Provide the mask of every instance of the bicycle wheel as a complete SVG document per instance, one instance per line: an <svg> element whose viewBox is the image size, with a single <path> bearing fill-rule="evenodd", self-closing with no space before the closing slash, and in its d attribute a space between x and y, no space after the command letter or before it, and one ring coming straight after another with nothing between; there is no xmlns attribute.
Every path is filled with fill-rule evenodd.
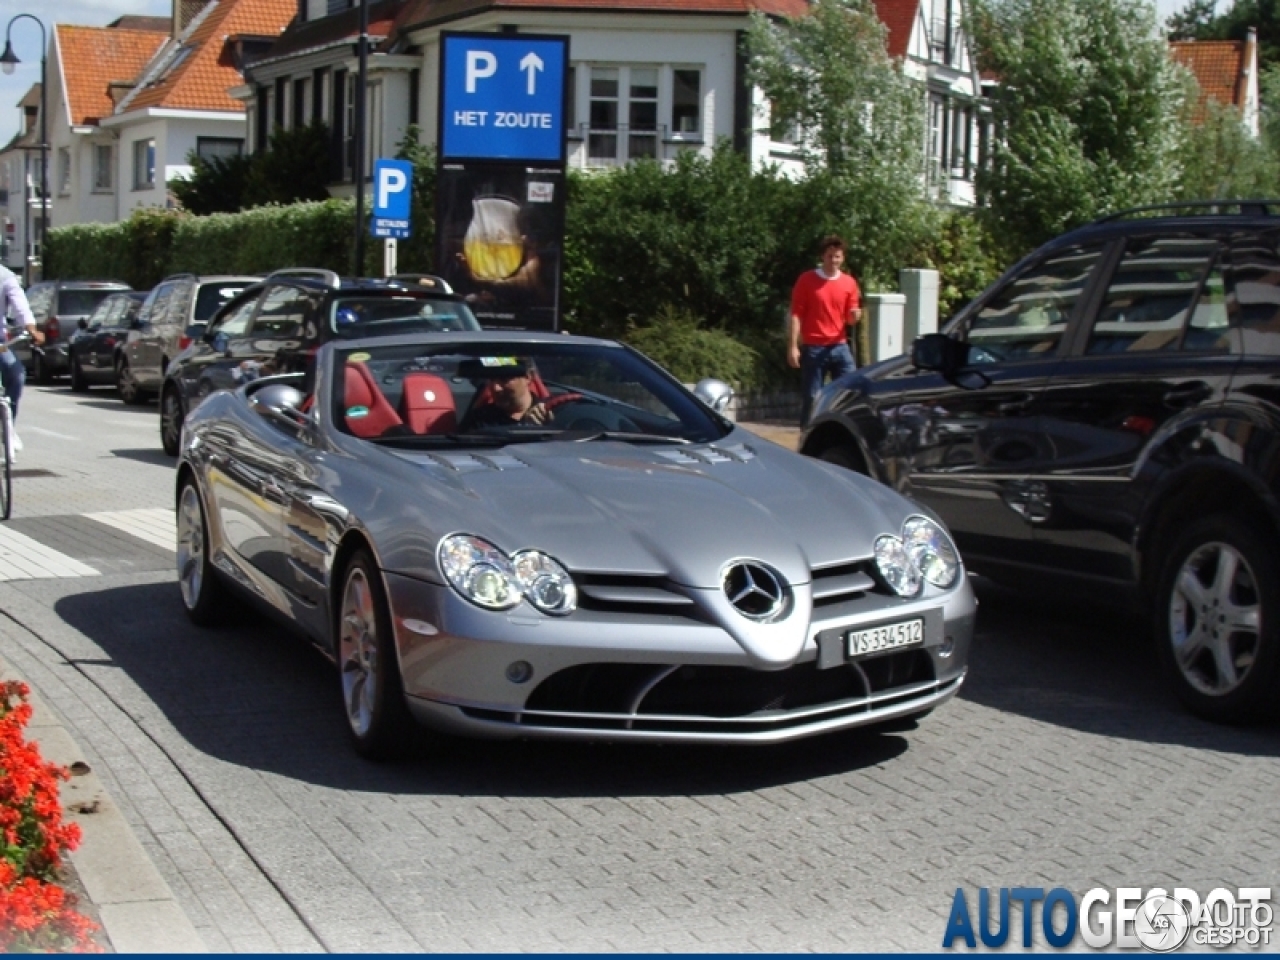
<svg viewBox="0 0 1280 960"><path fill-rule="evenodd" d="M10 445L12 432L12 412L7 398L0 397L0 457L2 457L3 474L0 478L0 519L8 521L11 515L12 499L11 495L12 457Z"/></svg>

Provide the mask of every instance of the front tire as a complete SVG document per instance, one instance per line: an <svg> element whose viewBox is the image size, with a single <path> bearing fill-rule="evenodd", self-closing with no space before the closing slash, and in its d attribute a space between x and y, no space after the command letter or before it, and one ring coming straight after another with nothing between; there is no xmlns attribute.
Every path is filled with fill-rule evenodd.
<svg viewBox="0 0 1280 960"><path fill-rule="evenodd" d="M376 760L393 759L403 755L413 738L415 726L406 704L388 603L379 571L368 551L362 548L353 555L344 573L336 627L337 641L336 648L344 709L355 749L361 756Z"/></svg>
<svg viewBox="0 0 1280 960"><path fill-rule="evenodd" d="M70 387L73 392L82 393L89 391L89 384L83 372L80 362L78 358L73 357L71 360L70 377Z"/></svg>
<svg viewBox="0 0 1280 960"><path fill-rule="evenodd" d="M867 471L860 455L854 447L847 445L836 445L823 450L817 457L825 462L831 463L854 472L866 475Z"/></svg>
<svg viewBox="0 0 1280 960"><path fill-rule="evenodd" d="M1280 671L1280 596L1274 588L1280 581L1280 561L1273 540L1235 516L1218 515L1195 521L1174 543L1154 597L1156 637L1164 670L1180 700L1196 715L1215 722L1246 723L1273 715Z"/></svg>
<svg viewBox="0 0 1280 960"><path fill-rule="evenodd" d="M179 494L176 519L177 533L176 553L178 578L184 607L190 620L199 627L213 626L221 622L227 608L227 593L211 561L207 522L202 500L194 478L188 477Z"/></svg>
<svg viewBox="0 0 1280 960"><path fill-rule="evenodd" d="M126 405L143 405L146 401L146 397L133 374L127 360L122 357L117 363L117 390L120 398Z"/></svg>
<svg viewBox="0 0 1280 960"><path fill-rule="evenodd" d="M168 385L161 395L160 426L162 445L165 453L175 457L179 451L184 414L181 399L176 388Z"/></svg>

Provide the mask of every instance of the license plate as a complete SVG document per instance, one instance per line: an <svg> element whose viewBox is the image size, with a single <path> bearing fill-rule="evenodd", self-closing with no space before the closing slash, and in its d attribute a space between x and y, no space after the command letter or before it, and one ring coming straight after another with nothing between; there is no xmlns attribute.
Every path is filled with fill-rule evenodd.
<svg viewBox="0 0 1280 960"><path fill-rule="evenodd" d="M852 631L847 634L847 650L850 659L892 649L921 644L924 640L924 623L923 618L907 621L883 625L866 629Z"/></svg>

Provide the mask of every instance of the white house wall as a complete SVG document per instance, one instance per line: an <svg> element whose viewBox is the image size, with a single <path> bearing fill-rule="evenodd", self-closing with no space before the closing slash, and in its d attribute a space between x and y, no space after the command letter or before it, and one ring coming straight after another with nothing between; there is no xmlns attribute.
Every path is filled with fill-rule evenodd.
<svg viewBox="0 0 1280 960"><path fill-rule="evenodd" d="M119 135L116 159L117 195L117 219L125 219L138 207L164 207L168 205L168 181L188 178L193 170L187 158L195 150L200 137L245 139L246 125L243 116L233 119L150 116L128 122L132 118L113 118L112 127ZM134 164L135 144L148 139L155 140L155 183L149 188L135 188Z"/></svg>

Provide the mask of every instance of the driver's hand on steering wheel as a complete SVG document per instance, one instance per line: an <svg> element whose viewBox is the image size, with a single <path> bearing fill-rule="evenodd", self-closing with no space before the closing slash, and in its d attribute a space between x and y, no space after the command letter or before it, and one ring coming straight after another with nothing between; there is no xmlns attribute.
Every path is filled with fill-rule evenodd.
<svg viewBox="0 0 1280 960"><path fill-rule="evenodd" d="M522 419L522 422L537 424L546 424L551 422L554 418L553 411L542 402L537 402L528 409Z"/></svg>

